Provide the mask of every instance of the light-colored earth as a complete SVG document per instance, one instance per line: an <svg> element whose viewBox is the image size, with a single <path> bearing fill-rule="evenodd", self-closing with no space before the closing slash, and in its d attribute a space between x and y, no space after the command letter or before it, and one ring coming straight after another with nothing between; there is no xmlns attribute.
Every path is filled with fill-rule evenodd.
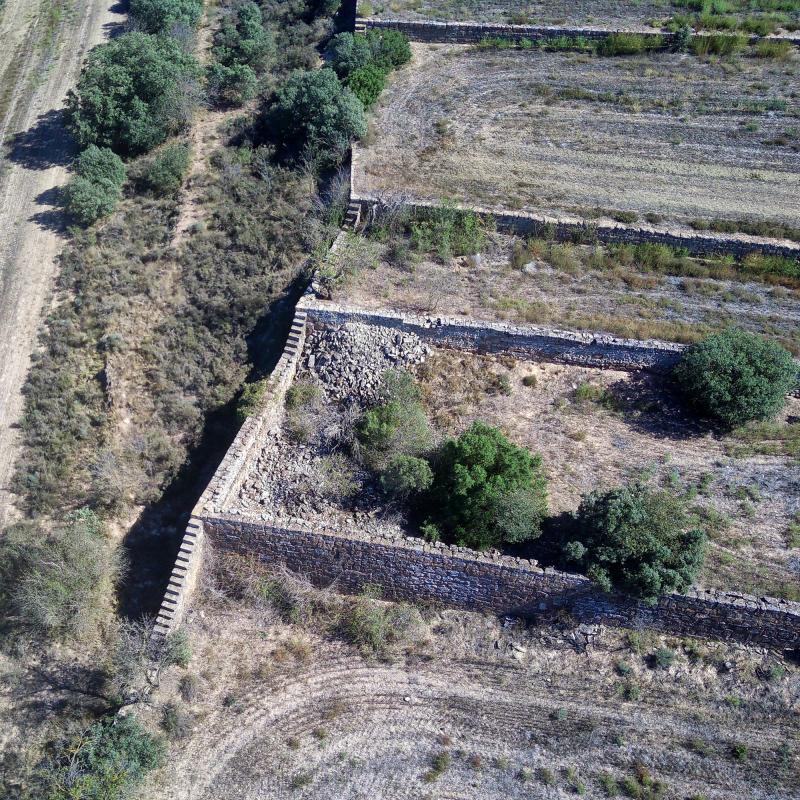
<svg viewBox="0 0 800 800"><path fill-rule="evenodd" d="M18 438L17 425L22 411L22 389L34 347L36 331L52 289L64 223L56 204L56 188L65 183L72 150L59 113L68 90L73 86L88 50L113 32L125 19L120 3L107 0L9 0L0 14L0 137L4 145L0 173L0 399L0 525L14 517L13 498L7 486L12 474Z"/></svg>
<svg viewBox="0 0 800 800"><path fill-rule="evenodd" d="M734 64L704 61L693 56L666 53L640 57L608 58L574 54L521 51L481 51L464 46L413 45L412 63L393 74L373 119L369 144L354 149L355 192L369 196L404 193L416 199L438 202L448 199L477 207L539 213L564 219L612 221L613 213L626 212L642 225L646 214L658 214L654 228L689 232L694 219L776 221L796 227L800 214L800 152L778 143L787 131L796 132L798 62L795 56L784 62L744 57Z"/></svg>

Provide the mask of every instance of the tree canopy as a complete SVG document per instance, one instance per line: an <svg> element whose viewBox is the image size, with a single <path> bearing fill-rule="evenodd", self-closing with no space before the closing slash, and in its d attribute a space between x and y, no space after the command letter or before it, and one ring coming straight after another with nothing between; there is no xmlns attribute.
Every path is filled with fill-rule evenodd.
<svg viewBox="0 0 800 800"><path fill-rule="evenodd" d="M203 0L130 0L130 14L147 33L168 33L177 25L183 25L189 28L195 28L198 24L202 15L203 7Z"/></svg>
<svg viewBox="0 0 800 800"><path fill-rule="evenodd" d="M198 74L198 68L193 56L185 52L174 39L140 33L128 33L95 48L90 53L75 90L70 92L67 99L67 115L70 128L83 148L91 144L111 149L123 156L140 154L148 151L179 130L188 120L187 98L191 97L193 86Z"/></svg>

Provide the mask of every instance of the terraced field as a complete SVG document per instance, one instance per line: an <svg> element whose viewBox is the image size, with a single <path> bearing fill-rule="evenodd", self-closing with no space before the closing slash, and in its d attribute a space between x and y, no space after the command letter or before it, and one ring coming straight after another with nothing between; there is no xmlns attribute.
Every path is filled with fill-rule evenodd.
<svg viewBox="0 0 800 800"><path fill-rule="evenodd" d="M733 60L702 60L692 55L663 54L608 58L580 54L521 51L485 51L466 46L415 45L412 63L394 75L374 117L369 146L356 148L355 191L370 196L406 194L417 199L440 201L445 198L475 206L543 214L564 219L635 223L659 230L690 231L692 225L716 219L742 224L769 223L796 228L800 217L800 147L797 140L800 102L796 89L799 62L794 54L785 61L744 56Z"/></svg>

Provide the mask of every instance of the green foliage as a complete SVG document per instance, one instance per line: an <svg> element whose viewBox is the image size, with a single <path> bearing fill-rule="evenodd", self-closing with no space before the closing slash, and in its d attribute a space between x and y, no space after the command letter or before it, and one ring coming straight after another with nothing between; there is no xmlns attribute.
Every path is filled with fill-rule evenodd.
<svg viewBox="0 0 800 800"><path fill-rule="evenodd" d="M400 499L405 499L412 495L420 494L430 488L433 480L433 473L428 462L424 459L400 453L392 457L383 471L380 478L382 488L391 496Z"/></svg>
<svg viewBox="0 0 800 800"><path fill-rule="evenodd" d="M396 69L410 61L412 55L408 38L403 33L393 30L370 30L366 35L372 54L372 58L375 63L382 65L388 70Z"/></svg>
<svg viewBox="0 0 800 800"><path fill-rule="evenodd" d="M113 212L122 195L122 186L125 180L125 167L120 158L109 149L90 145L79 157L76 167L76 174L65 187L63 199L65 208L70 216L81 225L86 226Z"/></svg>
<svg viewBox="0 0 800 800"><path fill-rule="evenodd" d="M255 97L258 87L258 79L252 67L246 64L236 63L229 65L214 63L207 68L206 79L208 96L212 103L221 107L238 107Z"/></svg>
<svg viewBox="0 0 800 800"><path fill-rule="evenodd" d="M345 79L357 70L372 65L387 73L407 63L412 57L408 38L398 31L386 30L370 30L366 34L340 33L333 37L327 51L330 65L341 79Z"/></svg>
<svg viewBox="0 0 800 800"><path fill-rule="evenodd" d="M282 152L297 156L302 154L317 162L321 166L336 166L345 155L352 141L361 137L367 132L363 105L353 92L342 85L331 69L320 69L296 73L279 89L266 117L266 128Z"/></svg>
<svg viewBox="0 0 800 800"><path fill-rule="evenodd" d="M139 33L127 33L93 49L90 53L75 90L69 92L67 99L67 117L70 128L82 147L92 144L109 148L122 155L137 155L152 149L186 123L192 108L191 86L199 71L194 58L183 50L175 39Z"/></svg>
<svg viewBox="0 0 800 800"><path fill-rule="evenodd" d="M777 413L784 404L786 395L798 382L798 369L789 352L776 343L738 329L732 328L688 348L673 371L673 379L688 401L703 414L715 419L724 425L734 427L752 420L765 420Z"/></svg>
<svg viewBox="0 0 800 800"><path fill-rule="evenodd" d="M146 185L154 193L160 196L172 194L178 190L181 186L190 164L190 152L187 144L172 144L163 148L153 159L147 169L144 177Z"/></svg>
<svg viewBox="0 0 800 800"><path fill-rule="evenodd" d="M370 468L380 472L384 471L396 456L401 455L417 457L429 451L433 445L433 432L419 398L419 391L410 375L402 371L388 371L384 376L384 402L366 412L358 423L357 434L364 461Z"/></svg>
<svg viewBox="0 0 800 800"><path fill-rule="evenodd" d="M250 383L246 383L243 387L236 408L237 421L241 424L250 416L254 414L260 407L269 383L267 379L263 379Z"/></svg>
<svg viewBox="0 0 800 800"><path fill-rule="evenodd" d="M5 616L45 638L85 638L95 633L109 611L114 585L120 573L121 560L106 538L104 525L92 510L86 508L70 513L50 534L29 525L19 525L8 528L0 542L0 606Z"/></svg>
<svg viewBox="0 0 800 800"><path fill-rule="evenodd" d="M476 421L471 427L457 438L446 441L437 457L434 467L434 481L429 494L432 521L460 545L483 549L534 538L539 535L541 521L546 511L546 484L540 457L511 443L500 430Z"/></svg>
<svg viewBox="0 0 800 800"><path fill-rule="evenodd" d="M176 25L182 25L191 29L196 28L202 15L203 7L203 0L130 0L130 16L149 34L170 33Z"/></svg>
<svg viewBox="0 0 800 800"><path fill-rule="evenodd" d="M715 34L707 34L705 35L692 37L690 44L692 50L698 56L718 55L723 56L733 55L743 50L747 45L747 37L742 34L733 35Z"/></svg>
<svg viewBox="0 0 800 800"><path fill-rule="evenodd" d="M781 60L787 59L789 55L794 49L794 45L789 40L776 40L762 39L756 44L755 51L755 55L759 58L773 58Z"/></svg>
<svg viewBox="0 0 800 800"><path fill-rule="evenodd" d="M64 743L57 760L43 776L44 787L41 795L48 800L123 800L131 796L131 792L144 778L148 772L161 766L165 758L166 748L163 740L150 734L133 715L122 717L111 717L94 724L85 732Z"/></svg>
<svg viewBox="0 0 800 800"><path fill-rule="evenodd" d="M245 0L235 5L229 14L224 17L221 27L214 37L213 55L215 60L224 66L247 65L255 72L260 72L267 68L275 55L275 41L272 33L264 27L261 9L253 0Z"/></svg>
<svg viewBox="0 0 800 800"><path fill-rule="evenodd" d="M603 493L595 492L584 497L576 514L576 538L565 546L566 557L575 562L605 591L617 589L654 604L662 594L674 591L686 592L702 564L705 548L705 534L692 527L692 522L682 502L666 492L653 491L638 482Z"/></svg>
<svg viewBox="0 0 800 800"><path fill-rule="evenodd" d="M672 649L665 647L661 647L657 649L653 655L653 663L656 668L661 669L668 669L674 662L676 654Z"/></svg>
<svg viewBox="0 0 800 800"><path fill-rule="evenodd" d="M601 40L598 46L598 54L607 56L631 55L659 49L663 46L663 37L621 32L610 34Z"/></svg>
<svg viewBox="0 0 800 800"><path fill-rule="evenodd" d="M371 108L379 97L385 86L386 80L386 71L375 64L369 64L352 71L347 78L345 84L361 101L366 109Z"/></svg>
<svg viewBox="0 0 800 800"><path fill-rule="evenodd" d="M477 254L485 244L485 221L473 212L463 212L447 204L439 207L417 210L411 225L412 242L415 248L422 252L435 252L444 263L454 256Z"/></svg>

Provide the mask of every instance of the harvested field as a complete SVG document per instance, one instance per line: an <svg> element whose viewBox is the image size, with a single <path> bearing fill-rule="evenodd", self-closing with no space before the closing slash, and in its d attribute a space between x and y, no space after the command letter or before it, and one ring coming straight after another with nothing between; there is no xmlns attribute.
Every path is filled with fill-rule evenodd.
<svg viewBox="0 0 800 800"><path fill-rule="evenodd" d="M560 0L541 0L521 3L509 0L493 0L487 3L475 0L359 0L358 16L417 21L435 20L440 21L578 27L651 31L659 29L676 16L687 12L687 3L680 0L649 0L633 3L617 3L606 0L581 0L577 2L564 2ZM787 2L780 4L781 15L770 13L778 9L778 5L768 0L733 0L713 7L716 17L705 14L697 27L728 29L737 28L752 30L754 24L768 20L771 24L765 31L796 30L800 16L800 5Z"/></svg>
<svg viewBox="0 0 800 800"><path fill-rule="evenodd" d="M542 455L549 482L549 511L554 514L576 510L583 494L638 479L666 487L687 499L710 536L709 554L697 584L701 586L797 599L800 554L789 526L800 514L800 466L797 449L800 400L792 397L773 429L753 429L752 436L712 434L692 421L659 379L643 374L485 356L420 344L415 336L373 326L350 324L338 329L315 328L308 340L297 385L316 385L321 389L307 407L296 408L286 415L282 430L265 441L230 508L238 514L340 533L359 531L390 538L416 531L401 507L386 500L369 471L348 456L348 443L362 408L373 402L383 369L410 368L419 379L427 409L439 436L457 435L477 419L502 428L514 442ZM531 556L546 559L533 544Z"/></svg>
<svg viewBox="0 0 800 800"><path fill-rule="evenodd" d="M757 275L741 271L724 262L682 258L671 259L657 268L649 267L631 250L522 240L496 233L489 235L479 255L444 259L414 252L407 240L380 242L351 234L329 258L328 269L341 276L333 289L333 299L368 309L392 309L419 314L432 314L525 324L541 324L597 331L638 339L656 338L688 343L732 324L777 340L796 355L800 355L800 288L769 284Z"/></svg>
<svg viewBox="0 0 800 800"><path fill-rule="evenodd" d="M800 102L796 90L799 61L742 57L735 60L701 60L692 55L662 54L615 58L579 54L524 51L487 51L464 46L415 46L412 64L393 75L374 118L368 146L355 150L355 193L368 196L397 195L438 202L446 199L498 210L532 212L566 220L634 223L662 231L691 232L692 225L719 220L744 226L765 225L797 227L800 217L800 148L797 137Z"/></svg>
<svg viewBox="0 0 800 800"><path fill-rule="evenodd" d="M660 796L682 798L788 800L800 790L796 745L797 668L764 651L570 624L527 629L520 624L475 614L407 608L404 613L414 623L378 654L344 641L336 620L368 607L377 620L398 608L362 599L348 601L291 584L283 614L299 611L300 620L288 625L264 599L244 606L226 578L197 598L185 627L193 655L186 670L172 668L149 705L137 711L156 727L169 703L180 730L172 735L168 763L141 792L142 799L243 800L286 798L354 800L419 798L530 798L605 797L611 782L651 780L663 783ZM675 654L671 666L656 670L653 654L663 646Z"/></svg>

